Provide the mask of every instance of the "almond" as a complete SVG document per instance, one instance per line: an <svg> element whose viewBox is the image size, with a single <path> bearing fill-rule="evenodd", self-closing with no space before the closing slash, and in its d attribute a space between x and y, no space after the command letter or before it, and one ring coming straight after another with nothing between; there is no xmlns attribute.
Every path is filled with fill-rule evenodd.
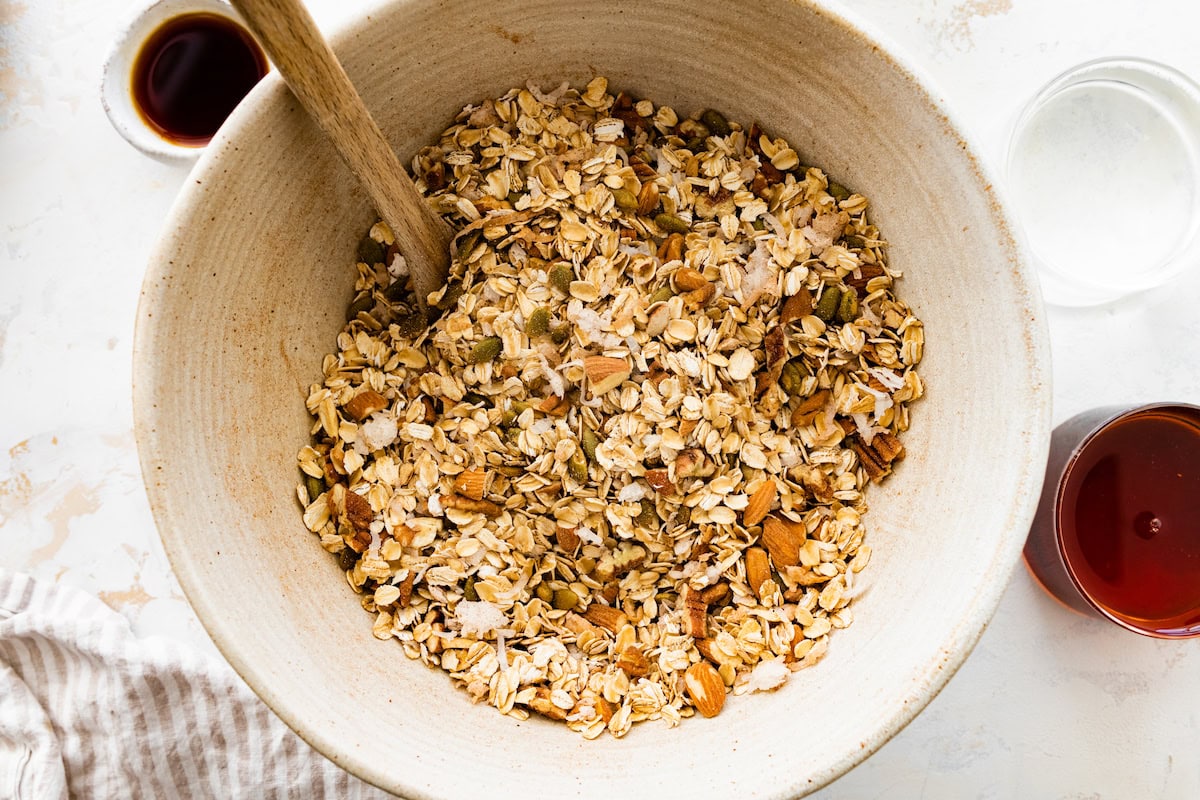
<svg viewBox="0 0 1200 800"><path fill-rule="evenodd" d="M370 389L365 389L350 399L344 407L348 414L358 421L363 421L373 413L386 409L389 405L388 401L380 394Z"/></svg>
<svg viewBox="0 0 1200 800"><path fill-rule="evenodd" d="M707 661L700 661L690 666L685 673L684 678L686 690L697 711L706 718L716 717L723 708L726 692L724 683L717 671Z"/></svg>
<svg viewBox="0 0 1200 800"><path fill-rule="evenodd" d="M799 549L807 536L803 525L772 516L764 519L761 541L769 553L771 560L778 569L799 564Z"/></svg>
<svg viewBox="0 0 1200 800"><path fill-rule="evenodd" d="M743 526L749 527L759 524L768 514L778 494L778 487L774 480L766 479L751 496L743 512Z"/></svg>
<svg viewBox="0 0 1200 800"><path fill-rule="evenodd" d="M589 356L584 359L584 368L588 378L592 397L598 397L619 386L630 376L631 368L628 362L621 358L602 356Z"/></svg>
<svg viewBox="0 0 1200 800"><path fill-rule="evenodd" d="M628 618L620 609L592 603L582 615L589 622L615 633L624 625L629 624Z"/></svg>
<svg viewBox="0 0 1200 800"><path fill-rule="evenodd" d="M560 526L556 530L556 539L559 549L566 554L574 554L580 544L580 539L576 532L576 528Z"/></svg>
<svg viewBox="0 0 1200 800"><path fill-rule="evenodd" d="M453 485L453 490L459 494L477 501L483 499L486 480L486 471L475 469L470 469L459 474L455 479Z"/></svg>
<svg viewBox="0 0 1200 800"><path fill-rule="evenodd" d="M644 184L639 192L637 214L644 216L652 214L659 204L659 190L656 184L652 181Z"/></svg>
<svg viewBox="0 0 1200 800"><path fill-rule="evenodd" d="M754 593L761 600L764 593L761 589L765 582L772 579L767 552L760 547L749 547L744 553L747 582Z"/></svg>

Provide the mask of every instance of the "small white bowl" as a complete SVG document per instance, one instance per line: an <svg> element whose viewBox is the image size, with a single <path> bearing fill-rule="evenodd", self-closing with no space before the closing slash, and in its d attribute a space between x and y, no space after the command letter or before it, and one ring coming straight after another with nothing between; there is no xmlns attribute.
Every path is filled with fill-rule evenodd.
<svg viewBox="0 0 1200 800"><path fill-rule="evenodd" d="M146 154L167 162L182 163L194 161L204 149L205 144L191 145L170 141L149 125L135 106L132 94L132 69L140 48L150 35L168 20L185 14L202 13L217 15L229 19L245 29L245 24L232 6L221 0L157 0L134 14L122 28L112 46L104 64L101 87L101 102L112 125L128 142Z"/></svg>

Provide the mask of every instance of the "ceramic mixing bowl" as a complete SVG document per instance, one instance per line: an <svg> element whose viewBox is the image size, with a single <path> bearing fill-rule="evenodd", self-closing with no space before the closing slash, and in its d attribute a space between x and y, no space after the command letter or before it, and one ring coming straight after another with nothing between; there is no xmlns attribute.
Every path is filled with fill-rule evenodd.
<svg viewBox="0 0 1200 800"><path fill-rule="evenodd" d="M1036 285L988 175L936 91L893 50L836 11L805 0L610 0L602 5L582 0L400 0L378 7L332 37L337 52L405 163L465 106L531 80L547 88L606 74L611 85L689 113L711 106L787 138L804 157L871 199L873 220L890 240L890 263L905 273L900 292L926 323L925 398L914 406L906 460L891 479L870 490L869 540L874 552L852 626L833 635L828 657L775 692L735 698L716 719L691 718L674 730L657 723L638 724L626 738L587 741L542 718L519 722L472 703L442 673L406 659L395 642L380 642L334 561L303 526L295 499L297 451L311 428L303 401L342 325L352 293L355 244L374 219L369 201L277 76L269 76L237 110L188 178L146 276L136 332L135 424L150 501L175 573L214 641L253 689L293 728L328 757L369 781L406 797L785 798L818 788L861 761L904 726L949 679L983 631L1022 548L1043 475L1049 430L1048 342Z"/></svg>

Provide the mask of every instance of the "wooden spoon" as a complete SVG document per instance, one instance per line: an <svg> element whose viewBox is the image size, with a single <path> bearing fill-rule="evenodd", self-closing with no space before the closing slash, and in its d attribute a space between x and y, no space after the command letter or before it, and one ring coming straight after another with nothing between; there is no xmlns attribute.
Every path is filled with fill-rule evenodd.
<svg viewBox="0 0 1200 800"><path fill-rule="evenodd" d="M451 229L424 201L334 54L300 0L231 0L297 98L318 124L367 191L384 222L390 227L408 264L420 307L424 310L428 294L441 288L446 281L450 258Z"/></svg>

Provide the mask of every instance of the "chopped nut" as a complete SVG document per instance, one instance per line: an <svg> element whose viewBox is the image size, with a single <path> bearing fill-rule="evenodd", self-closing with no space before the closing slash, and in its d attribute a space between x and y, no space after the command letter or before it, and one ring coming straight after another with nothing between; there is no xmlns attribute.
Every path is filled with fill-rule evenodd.
<svg viewBox="0 0 1200 800"><path fill-rule="evenodd" d="M502 507L490 501L473 499L459 495L452 495L441 499L444 507L470 512L483 514L489 517L499 516L503 511Z"/></svg>
<svg viewBox="0 0 1200 800"><path fill-rule="evenodd" d="M798 293L785 299L780 312L779 324L784 326L811 314L813 308L811 292L802 288Z"/></svg>
<svg viewBox="0 0 1200 800"><path fill-rule="evenodd" d="M653 490L662 494L674 494L677 490L675 485L669 476L669 471L666 469L652 469L646 471L645 475L647 482Z"/></svg>
<svg viewBox="0 0 1200 800"><path fill-rule="evenodd" d="M375 412L385 410L389 405L388 401L380 394L370 389L364 389L349 400L344 406L348 414L356 420L361 422Z"/></svg>
<svg viewBox="0 0 1200 800"><path fill-rule="evenodd" d="M731 597L732 593L728 583L720 582L708 587L707 587L700 592L700 598L707 606L722 605Z"/></svg>
<svg viewBox="0 0 1200 800"><path fill-rule="evenodd" d="M694 590L689 586L685 585L680 593L679 598L681 608L684 633L698 639L707 638L707 604L702 597L700 592Z"/></svg>
<svg viewBox="0 0 1200 800"><path fill-rule="evenodd" d="M826 388L816 392L803 400L792 413L791 424L798 427L812 424L817 415L821 413L832 400L832 392Z"/></svg>
<svg viewBox="0 0 1200 800"><path fill-rule="evenodd" d="M630 542L621 542L616 549L605 553L598 562L593 575L600 581L605 582L622 576L644 564L647 556L647 551L643 546Z"/></svg>
<svg viewBox="0 0 1200 800"><path fill-rule="evenodd" d="M714 464L708 459L703 451L698 448L689 448L682 451L676 458L674 463L676 480L682 478L711 475L715 468Z"/></svg>
<svg viewBox="0 0 1200 800"><path fill-rule="evenodd" d="M483 499L487 475L485 471L477 469L469 469L459 474L454 480L453 487L455 492L468 498L478 501Z"/></svg>
<svg viewBox="0 0 1200 800"><path fill-rule="evenodd" d="M558 526L556 530L556 540L558 548L565 553L573 555L579 547L581 541L574 527Z"/></svg>
<svg viewBox="0 0 1200 800"><path fill-rule="evenodd" d="M359 531L366 531L375 516L368 501L362 496L352 491L345 491L345 514L347 519L354 528Z"/></svg>
<svg viewBox="0 0 1200 800"><path fill-rule="evenodd" d="M528 702L529 708L544 716L554 720L562 721L566 719L568 711L560 708L551 701L551 689L546 686L540 686L535 689L534 696Z"/></svg>
<svg viewBox="0 0 1200 800"><path fill-rule="evenodd" d="M584 359L584 368L589 380L589 388L592 397L599 397L621 385L630 376L631 370L629 363L623 358L600 356L590 356Z"/></svg>
<svg viewBox="0 0 1200 800"><path fill-rule="evenodd" d="M679 292L684 292L701 289L711 284L699 271L686 267L680 269L675 272L673 278L675 287Z"/></svg>
<svg viewBox="0 0 1200 800"><path fill-rule="evenodd" d="M651 664L638 646L631 645L622 650L616 661L617 666L632 678L644 677L650 672Z"/></svg>

